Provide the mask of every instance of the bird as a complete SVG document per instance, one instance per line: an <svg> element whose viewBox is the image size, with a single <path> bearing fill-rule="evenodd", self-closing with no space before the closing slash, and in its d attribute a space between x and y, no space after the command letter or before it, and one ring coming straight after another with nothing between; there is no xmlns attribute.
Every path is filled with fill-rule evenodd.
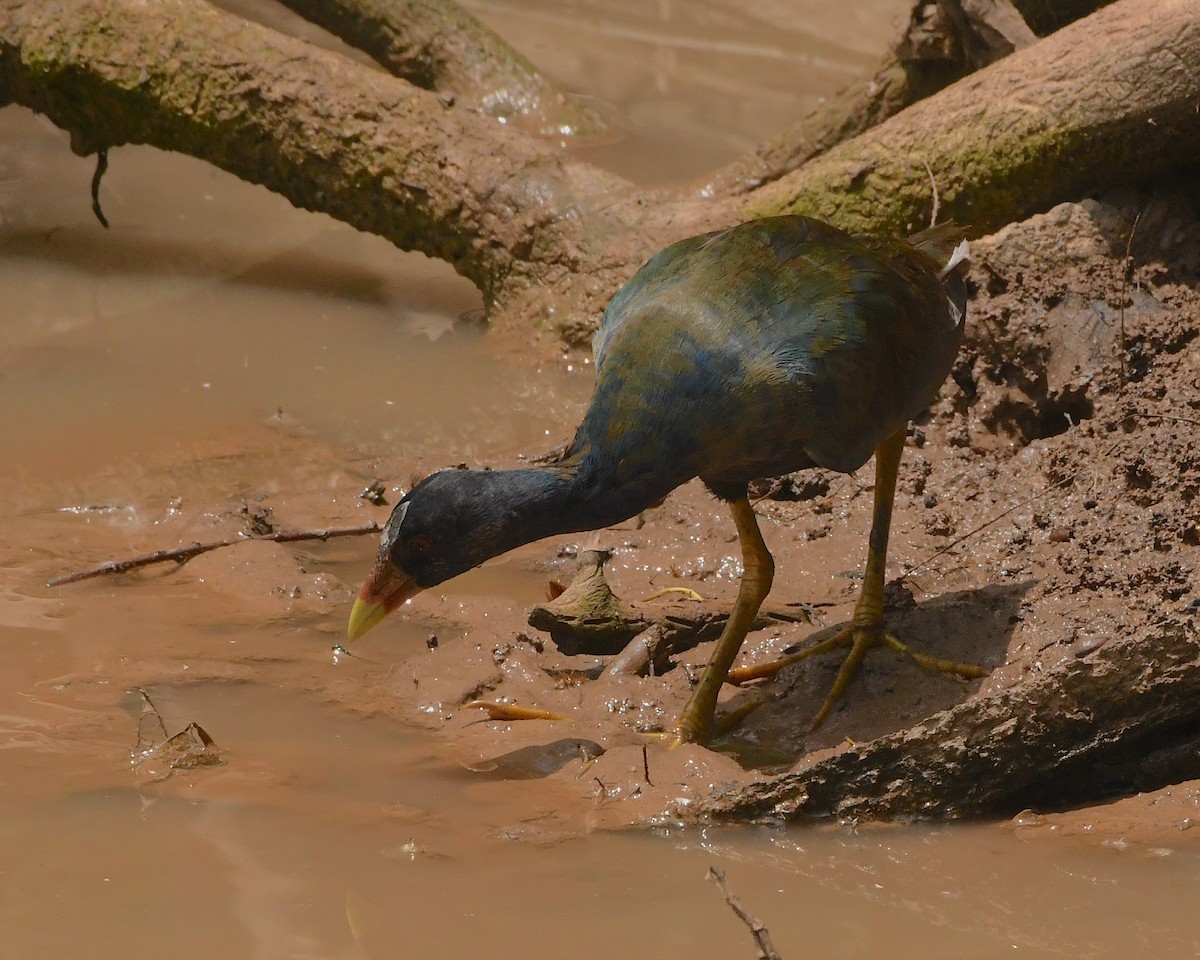
<svg viewBox="0 0 1200 960"><path fill-rule="evenodd" d="M593 339L595 379L591 399L570 445L549 462L517 469L446 469L424 478L397 503L384 528L376 561L352 608L346 633L353 642L407 600L500 554L542 538L605 528L633 517L697 476L732 513L741 547L743 572L730 616L672 734L677 742L709 743L715 736L718 693L728 678L741 682L813 653L844 645L851 648L813 726L825 719L870 647L882 644L911 656L924 667L982 677L979 667L931 658L909 648L886 630L883 606L884 570L896 480L908 424L932 402L952 367L963 335L967 296L964 276L969 255L964 230L948 222L903 239L848 233L811 217L787 215L758 218L672 243L649 259L610 300ZM851 473L876 457L874 505L864 577L851 624L815 649L731 676L734 660L774 579L774 561L761 536L748 495L750 482L815 467Z"/></svg>

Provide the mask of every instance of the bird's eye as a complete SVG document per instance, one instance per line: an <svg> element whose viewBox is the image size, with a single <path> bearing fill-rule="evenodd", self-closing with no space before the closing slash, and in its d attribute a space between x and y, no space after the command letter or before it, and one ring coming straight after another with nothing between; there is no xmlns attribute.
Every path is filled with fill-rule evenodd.
<svg viewBox="0 0 1200 960"><path fill-rule="evenodd" d="M409 540L407 544L408 548L413 552L420 554L428 552L432 547L432 543L430 539L423 535L416 535Z"/></svg>

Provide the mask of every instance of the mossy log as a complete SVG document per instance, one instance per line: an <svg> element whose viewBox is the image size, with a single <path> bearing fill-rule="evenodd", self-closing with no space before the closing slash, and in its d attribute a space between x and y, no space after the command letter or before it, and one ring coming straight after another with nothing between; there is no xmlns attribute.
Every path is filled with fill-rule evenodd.
<svg viewBox="0 0 1200 960"><path fill-rule="evenodd" d="M1142 182L1200 159L1200 2L1122 0L930 96L751 195L741 210L747 217L787 211L807 213L851 230L901 232L927 225L932 204L930 175L936 184L942 218L953 218L983 233L1056 204L1123 183Z"/></svg>
<svg viewBox="0 0 1200 960"><path fill-rule="evenodd" d="M369 67L194 0L45 0L34 5L7 0L0 4L0 105L13 102L35 109L71 133L73 150L83 155L133 142L189 154L287 197L296 206L326 213L396 244L450 262L494 303L524 265L538 263L537 281L585 271L604 254L593 239L609 205L628 185L593 167L568 164L557 146L500 126L490 118ZM580 208L590 229L560 211Z"/></svg>
<svg viewBox="0 0 1200 960"><path fill-rule="evenodd" d="M298 206L325 212L395 243L446 260L480 288L494 320L506 326L583 333L593 326L604 303L645 257L671 239L752 216L794 211L821 217L853 230L900 232L925 224L932 204L927 163L938 189L943 213L982 231L1114 183L1141 180L1200 159L1200 5L1194 0L1122 0L954 84L776 181L739 197L643 194L615 176L564 157L559 149L378 71L214 9L200 0L48 0L35 4L0 1L0 103L16 102L41 112L72 134L74 149L83 154L128 143L144 143L197 156L282 194Z"/></svg>
<svg viewBox="0 0 1200 960"><path fill-rule="evenodd" d="M987 11L966 10L962 0L944 0L939 4L915 4L903 33L868 77L851 85L762 145L706 178L704 189L710 193L745 193L776 180L837 145L865 131L976 70L1091 13L1112 0L1076 0L1064 3L1045 3L1038 0L1018 0L1014 5L999 0ZM1016 22L986 46L986 55L978 51L986 43L977 36L993 27L985 20L988 15L1007 15Z"/></svg>

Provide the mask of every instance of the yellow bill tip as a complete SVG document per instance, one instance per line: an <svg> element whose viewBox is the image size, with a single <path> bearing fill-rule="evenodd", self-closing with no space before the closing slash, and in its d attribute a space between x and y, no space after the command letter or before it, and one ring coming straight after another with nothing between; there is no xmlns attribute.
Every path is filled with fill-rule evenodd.
<svg viewBox="0 0 1200 960"><path fill-rule="evenodd" d="M351 611L347 627L347 642L353 642L370 630L385 618L388 614L389 610L384 604L359 598L355 602Z"/></svg>

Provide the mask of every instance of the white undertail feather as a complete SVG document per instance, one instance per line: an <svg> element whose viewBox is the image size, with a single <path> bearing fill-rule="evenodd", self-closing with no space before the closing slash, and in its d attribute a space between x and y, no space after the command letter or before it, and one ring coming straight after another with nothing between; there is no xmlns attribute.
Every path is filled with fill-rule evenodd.
<svg viewBox="0 0 1200 960"><path fill-rule="evenodd" d="M939 279L943 279L961 263L970 259L969 243L964 239L955 247L947 263L939 272Z"/></svg>

